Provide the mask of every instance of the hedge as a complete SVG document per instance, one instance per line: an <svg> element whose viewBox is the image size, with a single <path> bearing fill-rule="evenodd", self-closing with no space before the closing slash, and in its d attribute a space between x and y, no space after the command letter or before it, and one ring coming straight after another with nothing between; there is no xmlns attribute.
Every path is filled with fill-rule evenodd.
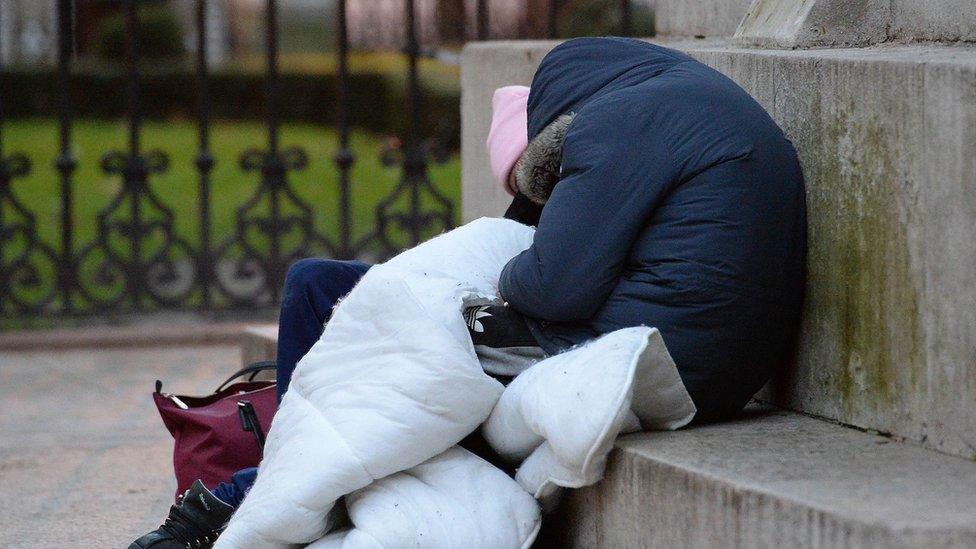
<svg viewBox="0 0 976 549"><path fill-rule="evenodd" d="M403 135L407 124L406 89L380 74L353 73L348 80L349 120L354 127L382 134ZM296 121L332 125L336 120L336 76L332 74L308 74L284 73L279 76L278 112L281 121ZM56 74L49 70L10 69L0 72L0 86L4 117L49 117L58 114L59 94ZM144 117L151 119L191 118L196 115L198 96L195 74L185 70L146 72L140 79L141 111ZM213 118L259 120L265 117L265 80L262 74L245 72L216 72L210 78ZM126 109L126 78L122 72L92 71L72 75L72 115L81 118L120 118ZM460 126L459 91L436 86L422 86L422 120L421 135L441 137L451 149L458 146Z"/></svg>

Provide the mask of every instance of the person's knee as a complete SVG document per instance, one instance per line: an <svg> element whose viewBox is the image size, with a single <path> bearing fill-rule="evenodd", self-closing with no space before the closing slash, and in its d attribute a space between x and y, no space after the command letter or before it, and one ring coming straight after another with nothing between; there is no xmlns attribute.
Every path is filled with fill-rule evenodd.
<svg viewBox="0 0 976 549"><path fill-rule="evenodd" d="M331 264L335 261L319 258L305 258L294 262L289 268L286 275L284 286L284 301L291 301L302 296L307 296L311 291L322 283L323 277L328 277L333 268Z"/></svg>
<svg viewBox="0 0 976 549"><path fill-rule="evenodd" d="M284 288L284 302L294 302L299 299L314 302L333 300L349 289L344 287L351 285L361 275L354 264L338 260L315 258L308 258L299 260L292 264L287 273ZM321 306L329 303L320 303Z"/></svg>
<svg viewBox="0 0 976 549"><path fill-rule="evenodd" d="M285 289L304 287L314 280L322 270L322 264L328 262L328 260L316 258L303 258L291 264L287 272L285 282Z"/></svg>

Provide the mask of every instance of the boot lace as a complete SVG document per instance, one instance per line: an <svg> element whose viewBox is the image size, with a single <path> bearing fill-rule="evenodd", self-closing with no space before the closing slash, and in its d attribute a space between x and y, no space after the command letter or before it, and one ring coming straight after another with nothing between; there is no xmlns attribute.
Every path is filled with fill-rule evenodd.
<svg viewBox="0 0 976 549"><path fill-rule="evenodd" d="M182 504L172 505L169 515L160 529L170 535L189 549L208 547L217 537L220 531L208 530L201 527L188 515L182 510Z"/></svg>

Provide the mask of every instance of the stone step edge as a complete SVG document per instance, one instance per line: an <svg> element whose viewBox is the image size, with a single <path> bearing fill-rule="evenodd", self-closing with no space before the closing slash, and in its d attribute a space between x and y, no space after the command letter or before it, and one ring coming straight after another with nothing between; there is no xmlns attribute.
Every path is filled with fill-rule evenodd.
<svg viewBox="0 0 976 549"><path fill-rule="evenodd" d="M112 326L97 326L81 328L65 328L30 330L19 330L0 332L0 351L46 351L58 349L91 348L146 347L184 345L232 345L240 343L242 335L252 325L238 322L182 322L173 324L152 323Z"/></svg>
<svg viewBox="0 0 976 549"><path fill-rule="evenodd" d="M741 419L672 432L643 433L620 438L609 458L606 479L596 486L570 492L559 512L547 520L543 542L581 546L769 546L789 543L799 547L871 545L892 546L945 545L976 546L976 463L919 447L903 440L804 414L758 405L750 407ZM242 340L244 356L255 360L272 359L278 329L274 324L248 327ZM705 524L688 520L679 529L680 512L652 528L661 508L673 508L682 499L689 517L716 515ZM749 448L763 448L774 469L748 466ZM795 459L791 466L783 466L784 458L806 452L814 456L818 450L825 461ZM879 505L872 512L859 511L850 504L853 496ZM676 484L664 493L679 497L656 498L647 486ZM695 502L694 486L718 496L718 500ZM652 472L652 483L641 482L639 471ZM736 468L723 463L739 451ZM646 509L646 512L624 512L620 509ZM844 471L843 464L860 464ZM740 520L728 520L728 512ZM682 534L696 530L694 537Z"/></svg>
<svg viewBox="0 0 976 549"><path fill-rule="evenodd" d="M606 477L597 485L568 493L565 501L545 529L547 543L565 546L685 547L690 546L729 547L861 547L976 547L976 466L974 462L792 412L752 406L742 419L673 432L641 433L620 438L609 458Z"/></svg>

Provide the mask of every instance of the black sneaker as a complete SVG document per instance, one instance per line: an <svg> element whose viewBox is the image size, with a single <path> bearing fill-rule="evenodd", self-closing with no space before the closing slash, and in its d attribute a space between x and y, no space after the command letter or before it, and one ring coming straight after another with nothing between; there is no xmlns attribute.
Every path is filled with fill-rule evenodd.
<svg viewBox="0 0 976 549"><path fill-rule="evenodd" d="M196 480L179 501L172 507L164 523L158 529L139 538L130 545L128 549L186 549L211 548L235 509L220 500L207 489L200 480Z"/></svg>

